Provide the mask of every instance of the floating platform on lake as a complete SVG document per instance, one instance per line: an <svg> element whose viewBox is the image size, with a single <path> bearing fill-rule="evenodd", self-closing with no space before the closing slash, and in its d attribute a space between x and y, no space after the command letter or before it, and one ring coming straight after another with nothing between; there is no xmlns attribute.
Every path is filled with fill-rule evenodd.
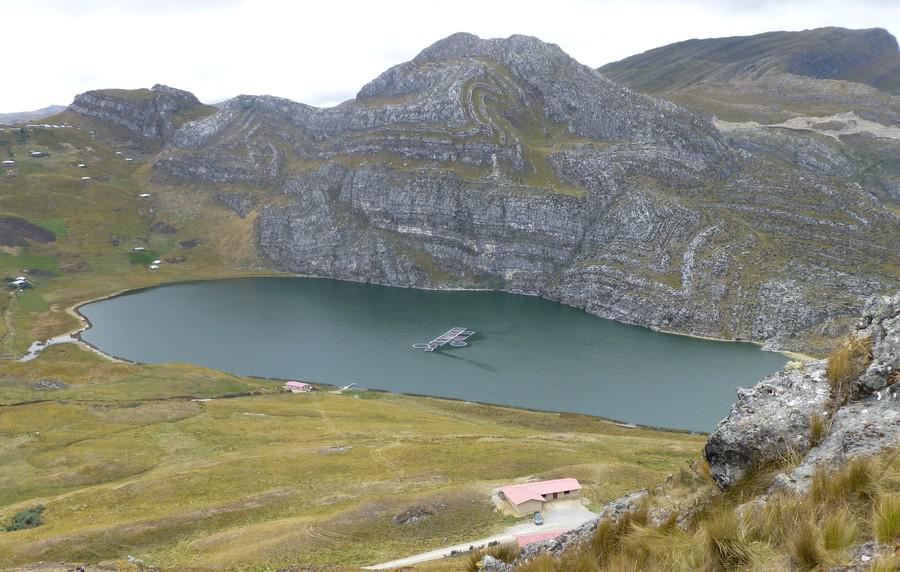
<svg viewBox="0 0 900 572"><path fill-rule="evenodd" d="M468 345L467 339L476 334L475 330L471 330L461 327L454 327L443 334L427 343L421 343L413 344L413 348L428 352L432 352L449 344L452 347L464 347Z"/></svg>

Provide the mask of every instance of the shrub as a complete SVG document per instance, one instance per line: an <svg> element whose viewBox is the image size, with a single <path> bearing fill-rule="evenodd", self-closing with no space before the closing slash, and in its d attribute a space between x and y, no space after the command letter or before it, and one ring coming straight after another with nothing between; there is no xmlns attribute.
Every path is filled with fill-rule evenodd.
<svg viewBox="0 0 900 572"><path fill-rule="evenodd" d="M856 539L858 532L858 527L853 517L845 507L828 516L825 520L822 527L822 542L824 547L828 550L835 551L844 550L853 544Z"/></svg>
<svg viewBox="0 0 900 572"><path fill-rule="evenodd" d="M836 406L845 403L855 395L855 383L857 379L865 370L872 358L871 353L871 340L867 338L860 338L851 336L829 355L826 370L826 376L830 384L832 404Z"/></svg>
<svg viewBox="0 0 900 572"><path fill-rule="evenodd" d="M827 432L827 422L824 416L817 414L810 415L809 423L810 445L815 446L821 442Z"/></svg>
<svg viewBox="0 0 900 572"><path fill-rule="evenodd" d="M731 510L707 522L703 528L703 534L705 538L707 568L711 570L727 570L745 565L752 559L752 554L738 518Z"/></svg>
<svg viewBox="0 0 900 572"><path fill-rule="evenodd" d="M43 523L42 514L45 506L39 505L21 511L15 514L9 521L5 527L5 531L14 531L38 527Z"/></svg>
<svg viewBox="0 0 900 572"><path fill-rule="evenodd" d="M806 520L797 530L790 543L789 547L792 561L798 570L813 570L822 566L825 560L824 554L821 545L817 532L813 524Z"/></svg>
<svg viewBox="0 0 900 572"><path fill-rule="evenodd" d="M875 509L874 516L874 529L876 538L880 542L891 542L900 537L900 495L896 494L889 494L881 497Z"/></svg>

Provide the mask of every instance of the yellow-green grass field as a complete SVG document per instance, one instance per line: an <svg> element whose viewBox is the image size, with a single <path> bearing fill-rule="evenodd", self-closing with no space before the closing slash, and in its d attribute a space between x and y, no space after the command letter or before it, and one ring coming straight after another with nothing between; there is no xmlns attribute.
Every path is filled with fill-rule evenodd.
<svg viewBox="0 0 900 572"><path fill-rule="evenodd" d="M471 403L368 392L361 395L332 393L328 388L309 394L280 393L279 382L234 376L190 365L136 365L113 363L73 345L53 346L33 362L4 364L0 389L0 516L6 517L34 505L45 505L44 526L0 534L0 562L7 567L38 561L108 561L133 556L167 569L266 569L296 563L333 563L355 567L497 532L512 521L492 509L491 489L526 476L576 476L583 482L589 502L597 506L628 491L660 482L696 456L703 439L699 436L626 427L587 416L526 411ZM435 514L414 524L394 525L392 517L418 504ZM67 389L38 391L31 384L42 378L65 381Z"/></svg>

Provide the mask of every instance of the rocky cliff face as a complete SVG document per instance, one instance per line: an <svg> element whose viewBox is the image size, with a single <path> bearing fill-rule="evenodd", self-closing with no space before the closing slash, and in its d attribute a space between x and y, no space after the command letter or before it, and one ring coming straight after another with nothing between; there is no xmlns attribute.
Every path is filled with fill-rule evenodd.
<svg viewBox="0 0 900 572"><path fill-rule="evenodd" d="M803 461L794 470L778 479L777 485L805 491L816 467L823 463L829 466L839 465L856 456L868 456L900 443L900 398L897 391L898 372L900 368L900 292L892 297L882 296L870 298L854 335L871 341L871 359L862 374L853 381L855 398L848 403L834 403L826 375L827 359L790 365L776 375L766 378L751 389L738 389L738 399L727 418L722 421L708 439L705 454L712 476L721 488L727 488L738 482L753 468L772 463L790 454L803 455ZM816 441L811 434L811 419L814 415L825 421L826 433Z"/></svg>
<svg viewBox="0 0 900 572"><path fill-rule="evenodd" d="M414 287L484 287L544 296L607 318L691 334L766 342L773 348L820 350L858 312L868 294L897 288L900 256L892 245L900 234L900 222L863 188L844 177L846 165L838 156L813 147L795 161L784 160L792 141L741 138L670 102L634 93L573 60L556 46L525 36L486 40L458 33L434 44L411 61L391 68L362 88L355 100L324 110L269 96L240 96L228 101L218 113L179 127L155 161L152 176L157 182L208 189L243 217L255 211L258 247L280 267L299 273Z"/></svg>
<svg viewBox="0 0 900 572"><path fill-rule="evenodd" d="M158 84L149 89L131 90L110 89L90 91L77 95L69 110L84 116L95 118L123 128L135 135L156 140L168 140L179 126L189 119L195 119L210 111L193 94L167 86Z"/></svg>

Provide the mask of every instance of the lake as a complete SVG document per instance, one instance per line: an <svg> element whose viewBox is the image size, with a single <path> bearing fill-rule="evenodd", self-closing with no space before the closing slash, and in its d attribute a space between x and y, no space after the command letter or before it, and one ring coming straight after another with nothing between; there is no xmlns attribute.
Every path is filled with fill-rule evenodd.
<svg viewBox="0 0 900 572"><path fill-rule="evenodd" d="M495 292L427 291L309 278L251 278L167 285L84 305L80 310L93 324L81 337L107 353L139 362L191 362L239 374L292 379L446 397L548 410L586 413L632 423L709 432L728 412L738 386L747 386L782 367L788 358L747 343L718 342L662 333L598 318L583 311L538 298ZM468 346L429 353L411 348L413 344L427 342L456 325L478 331Z"/></svg>

